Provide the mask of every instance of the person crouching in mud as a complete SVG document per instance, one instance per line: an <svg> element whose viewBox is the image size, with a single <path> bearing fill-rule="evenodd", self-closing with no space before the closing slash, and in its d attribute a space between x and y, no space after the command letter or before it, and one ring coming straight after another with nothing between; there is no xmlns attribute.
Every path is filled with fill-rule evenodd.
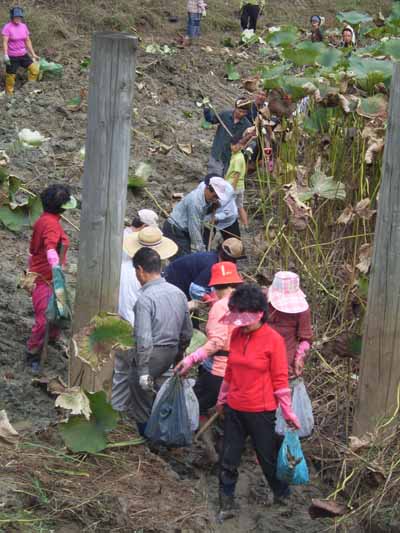
<svg viewBox="0 0 400 533"><path fill-rule="evenodd" d="M200 408L200 429L208 420L208 411L216 405L221 384L224 377L229 351L230 339L234 326L221 324L220 320L228 311L229 298L237 286L243 282L234 263L224 261L212 265L211 276L209 286L214 288L218 299L211 308L206 326L207 342L201 347L186 357L175 367L175 371L184 377L195 364L200 364L198 376L194 387L194 391L198 399ZM216 463L218 458L215 450L211 428L203 433L203 441L205 445L208 460L212 463Z"/></svg>
<svg viewBox="0 0 400 533"><path fill-rule="evenodd" d="M238 478L238 471L247 436L250 436L259 463L273 493L275 503L280 503L290 496L290 490L287 484L276 477L277 453L275 430L275 414L278 404L289 427L300 430L299 422L292 410L290 390L288 380L288 366L284 339L267 324L268 312L268 304L265 296L258 286L246 283L238 287L229 300L229 312L220 320L224 324L237 327L232 333L228 361L224 379L218 396L217 410L224 415L224 432L223 449L220 464L219 488L220 506L219 521L235 516L235 489Z"/></svg>
<svg viewBox="0 0 400 533"><path fill-rule="evenodd" d="M28 27L24 22L24 10L19 7L15 7L10 10L10 20L2 29L4 61L6 68L5 91L10 97L14 92L17 71L20 66L28 70L28 81L36 81L39 74L39 66L37 62L39 58L35 53L32 44Z"/></svg>

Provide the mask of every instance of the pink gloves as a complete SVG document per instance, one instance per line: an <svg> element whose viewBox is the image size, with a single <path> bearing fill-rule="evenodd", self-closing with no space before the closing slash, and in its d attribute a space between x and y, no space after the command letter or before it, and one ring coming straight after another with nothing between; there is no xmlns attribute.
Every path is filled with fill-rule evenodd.
<svg viewBox="0 0 400 533"><path fill-rule="evenodd" d="M296 376L298 377L302 375L304 367L304 361L308 351L310 348L310 343L307 341L302 341L298 346L294 359L294 371Z"/></svg>
<svg viewBox="0 0 400 533"><path fill-rule="evenodd" d="M47 252L47 258L49 265L53 268L59 265L59 258L58 254L55 249L49 249Z"/></svg>
<svg viewBox="0 0 400 533"><path fill-rule="evenodd" d="M208 356L207 352L203 348L199 348L194 352L183 359L177 366L177 370L179 373L179 375L185 375L191 368L191 367L200 362L204 361Z"/></svg>
<svg viewBox="0 0 400 533"><path fill-rule="evenodd" d="M306 352L310 349L310 343L307 341L302 341L298 346L295 356L295 360L300 359L304 360L306 356Z"/></svg>
<svg viewBox="0 0 400 533"><path fill-rule="evenodd" d="M217 404L216 404L218 409L219 406L220 408L225 404L227 403L227 398L229 390L229 383L224 380L221 385L218 397Z"/></svg>
<svg viewBox="0 0 400 533"><path fill-rule="evenodd" d="M287 422L291 422L299 430L301 426L299 421L292 409L291 394L291 390L288 388L284 389L281 389L274 391L275 396L281 408L283 417Z"/></svg>

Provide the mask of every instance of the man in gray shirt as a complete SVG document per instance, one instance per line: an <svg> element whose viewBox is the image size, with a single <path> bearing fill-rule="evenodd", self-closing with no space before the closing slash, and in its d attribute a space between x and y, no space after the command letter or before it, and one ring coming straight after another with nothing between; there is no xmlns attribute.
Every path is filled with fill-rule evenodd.
<svg viewBox="0 0 400 533"><path fill-rule="evenodd" d="M142 287L134 309L135 315L134 337L135 341L134 358L130 376L131 398L129 409L138 426L140 434L144 433L146 422L150 416L156 390L162 382L161 377L171 366L180 360L192 337L192 326L186 297L182 291L161 277L161 260L159 255L156 251L149 248L142 248L133 256L133 263L137 277Z"/></svg>

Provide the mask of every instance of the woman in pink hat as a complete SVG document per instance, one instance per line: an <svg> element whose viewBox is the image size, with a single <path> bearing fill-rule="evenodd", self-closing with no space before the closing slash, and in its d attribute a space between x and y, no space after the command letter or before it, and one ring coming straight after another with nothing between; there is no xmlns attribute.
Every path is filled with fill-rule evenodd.
<svg viewBox="0 0 400 533"><path fill-rule="evenodd" d="M268 324L283 337L285 341L289 367L289 378L295 378L301 376L304 368L304 362L311 345L313 335L310 310L304 294L300 288L299 276L292 272L282 271L275 274L273 282L267 291L267 296L269 304Z"/></svg>
<svg viewBox="0 0 400 533"><path fill-rule="evenodd" d="M227 367L218 398L217 410L224 413L224 440L220 466L220 521L235 515L234 494L238 477L238 470L245 445L246 438L250 436L263 472L273 492L275 501L280 502L290 495L289 485L277 479L276 470L277 449L275 431L275 414L278 404L287 423L291 428L301 428L298 420L291 407L291 393L288 381L288 367L284 340L267 324L268 304L265 296L260 288L253 284L241 284L229 299L229 311L221 320L224 324L237 327L232 333Z"/></svg>
<svg viewBox="0 0 400 533"><path fill-rule="evenodd" d="M206 326L207 342L194 352L186 357L177 365L175 370L181 375L186 375L192 366L200 364L198 377L195 384L194 391L198 399L200 408L200 427L208 421L208 410L216 405L221 384L225 374L231 334L235 326L222 324L220 320L228 311L229 298L237 286L243 282L235 264L231 262L224 261L212 265L209 286L214 288L218 299L211 308ZM218 459L215 449L211 429L203 434L203 441L206 447L206 452L210 462L216 463Z"/></svg>

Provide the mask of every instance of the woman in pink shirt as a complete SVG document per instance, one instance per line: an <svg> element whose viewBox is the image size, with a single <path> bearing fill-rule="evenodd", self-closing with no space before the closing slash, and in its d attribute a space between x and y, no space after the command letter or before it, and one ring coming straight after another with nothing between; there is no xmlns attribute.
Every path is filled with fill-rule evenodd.
<svg viewBox="0 0 400 533"><path fill-rule="evenodd" d="M7 95L12 95L14 90L16 74L19 67L28 69L28 81L36 81L39 73L39 66L36 62L39 58L35 53L29 36L30 34L27 26L23 21L24 13L21 7L15 7L10 10L10 21L2 28L4 57L4 61L6 65L6 80L5 87Z"/></svg>
<svg viewBox="0 0 400 533"><path fill-rule="evenodd" d="M211 308L206 326L207 342L200 348L186 357L177 365L176 369L181 375L185 375L195 364L201 363L199 374L194 387L194 391L198 399L200 408L200 426L204 425L208 419L208 410L216 405L221 384L224 378L229 351L230 339L234 326L223 325L220 320L228 311L229 298L237 285L243 282L234 263L224 261L213 265L209 285L215 289L218 299ZM213 463L217 462L217 456L215 450L211 431L203 433L203 441L206 447L206 452L209 459Z"/></svg>

